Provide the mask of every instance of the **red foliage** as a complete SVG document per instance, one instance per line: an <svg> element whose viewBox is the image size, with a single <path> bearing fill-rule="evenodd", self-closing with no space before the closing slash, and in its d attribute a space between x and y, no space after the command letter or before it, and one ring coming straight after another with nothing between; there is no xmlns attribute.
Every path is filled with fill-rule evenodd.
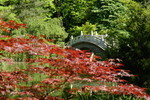
<svg viewBox="0 0 150 100"><path fill-rule="evenodd" d="M23 27L21 28L26 28L26 24L20 24L12 20L11 20L7 22L3 21L2 17L1 19L0 17L0 29L3 31L10 33L10 30L13 29L17 29Z"/></svg>
<svg viewBox="0 0 150 100"><path fill-rule="evenodd" d="M109 93L120 95L132 95L130 94L135 95L138 97L141 97L146 99L149 100L150 98L148 97L150 96L145 93L145 88L141 88L132 84L120 84L116 86L112 86L110 87L106 85L98 86L86 86L82 88L82 92L83 91L87 92L91 90L95 92L100 91L107 91Z"/></svg>
<svg viewBox="0 0 150 100"><path fill-rule="evenodd" d="M105 82L110 82L121 83L116 86L108 86L104 84L100 84L99 86L83 86L82 89L72 90L75 92L79 91L86 92L89 90L95 91L106 91L110 93L117 94L134 95L138 97L143 97L147 99L150 96L145 93L145 89L135 86L131 84L122 84L127 80L122 80L121 77L130 77L134 75L128 73L128 71L121 69L122 64L118 63L117 60L111 59L107 61L97 61L96 58L98 57L93 57L91 61L90 54L80 50L74 50L66 48L62 48L55 45L49 45L45 39L40 39L37 37L31 35L27 35L26 38L19 36L15 38L11 37L10 35L8 39L0 39L0 51L8 52L14 54L25 53L23 54L29 55L30 59L29 57L26 61L28 65L27 69L18 70L10 72L3 72L5 71L0 72L0 97L3 98L10 99L5 95L22 95L23 97L16 98L15 100L21 100L25 99L30 100L61 100L57 97L51 97L50 94L62 88L62 86L69 82L73 84L76 80L83 81L92 82L96 81ZM27 82L34 80L29 76L39 72L42 75L46 75L47 77L41 81L37 83L35 83L30 86L22 86L17 83ZM20 27L24 26L24 24L18 24L13 21L5 22L0 19L0 28L3 30L8 28L17 29ZM11 60L0 58L0 62L8 62ZM2 35L0 37L7 37L9 36ZM0 56L5 56L1 52ZM37 57L31 57L35 55Z"/></svg>

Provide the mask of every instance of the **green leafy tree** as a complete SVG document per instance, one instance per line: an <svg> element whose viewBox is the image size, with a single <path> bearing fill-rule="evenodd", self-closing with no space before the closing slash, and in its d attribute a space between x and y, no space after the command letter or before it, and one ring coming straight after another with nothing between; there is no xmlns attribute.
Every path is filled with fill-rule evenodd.
<svg viewBox="0 0 150 100"><path fill-rule="evenodd" d="M71 27L78 26L84 24L86 21L86 17L88 12L87 12L89 8L89 1L85 0L55 0L55 5L58 7L57 11L56 15L57 13L57 16L61 16L63 17L63 21L64 25L68 31Z"/></svg>
<svg viewBox="0 0 150 100"><path fill-rule="evenodd" d="M97 23L97 28L100 34L105 34L113 31L114 30L120 30L124 27L120 27L122 26L117 24L119 23L115 21L118 20L119 17L122 17L126 15L126 10L127 8L118 0L96 0L94 3L93 7L92 7L91 11L88 16L90 17L88 18L90 22L94 24Z"/></svg>
<svg viewBox="0 0 150 100"><path fill-rule="evenodd" d="M149 75L150 75L148 71L150 70L149 65L150 67L150 56L149 58L150 52L150 39L149 41L150 35L150 10L148 5L146 8L144 7L140 4L131 0L122 1L124 0L120 1L128 8L127 11L128 16L127 17L128 20L124 21L125 26L124 28L128 33L128 37L122 36L121 36L115 41L118 41L117 47L115 44L114 48L110 49L110 55L113 57L117 57L121 58L124 62L125 65L130 67L126 67L126 68L131 70L133 73L138 74L137 78L133 79L132 81L136 84L140 85L141 86L150 87L150 82Z"/></svg>
<svg viewBox="0 0 150 100"><path fill-rule="evenodd" d="M81 29L78 28L80 27L87 22L91 23L92 25L96 25L96 30L97 30L99 34L114 33L127 36L128 34L124 29L124 23L126 22L121 23L118 21L122 18L121 17L125 19L123 20L127 20L126 17L127 14L126 13L127 7L124 6L120 1L121 0L94 0L90 1L84 0L80 1L78 0L74 1L70 0L64 0L66 1L61 0L60 14L62 15L63 19L64 26L65 26L67 31L76 36L79 35L80 32L76 32ZM73 30L73 29L77 31L71 31ZM87 29L86 31L88 31Z"/></svg>
<svg viewBox="0 0 150 100"><path fill-rule="evenodd" d="M82 26L75 26L75 27L70 29L69 31L71 32L73 36L79 36L81 32L82 31L84 35L90 35L92 31L96 31L96 25L92 24L88 22L84 23L86 24L82 24Z"/></svg>
<svg viewBox="0 0 150 100"><path fill-rule="evenodd" d="M89 22L88 19L88 14L91 10L91 8L95 0L89 0L91 1L87 0L55 0L54 2L56 6L57 9L55 15L54 13L53 17L60 17L61 15L63 22L63 26L64 24L65 29L69 34L67 38L66 37L66 42L69 41L71 35L72 35L76 36L80 34L79 30L80 30L83 24L86 24L84 23ZM93 25L95 25L94 23ZM88 31L87 29L86 31ZM80 29L79 28L80 26Z"/></svg>
<svg viewBox="0 0 150 100"><path fill-rule="evenodd" d="M14 19L15 18L19 20L17 21L28 24L27 28L26 30L22 29L16 30L17 31L12 31L12 34L16 35L17 34L29 34L29 33L37 36L44 35L48 38L50 38L57 41L62 41L67 37L67 33L65 31L64 27L63 27L61 18L53 18L51 17L55 11L55 6L53 2L54 0L49 1L49 0L14 0L6 0L2 2L3 6L6 6L7 8L11 7L10 14L14 15ZM1 11L5 12L4 10ZM7 19L9 19L8 17Z"/></svg>
<svg viewBox="0 0 150 100"><path fill-rule="evenodd" d="M16 18L16 14L11 11L14 9L13 5L8 4L8 2L9 1L9 3L11 3L11 0L10 1L8 0L4 0L0 0L0 18L2 18L6 20L18 20ZM16 0L14 0L14 1L15 1Z"/></svg>

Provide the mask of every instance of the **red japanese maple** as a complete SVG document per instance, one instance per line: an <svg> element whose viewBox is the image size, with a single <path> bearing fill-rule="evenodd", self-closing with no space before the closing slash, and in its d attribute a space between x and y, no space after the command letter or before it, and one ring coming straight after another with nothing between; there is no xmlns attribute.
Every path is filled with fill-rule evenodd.
<svg viewBox="0 0 150 100"><path fill-rule="evenodd" d="M13 95L20 96L16 99L21 100L25 99L30 100L57 100L61 98L51 96L52 93L62 89L62 87L68 83L73 84L78 81L85 81L90 83L92 82L96 82L100 83L96 86L86 86L86 85L81 88L75 88L77 89L72 88L70 90L72 94L76 92L84 92L95 91L93 92L101 91L105 91L114 94L134 95L142 98L149 99L149 95L145 94L145 89L134 85L125 83L127 81L120 78L123 77L129 77L134 76L125 70L121 69L122 64L119 63L118 60L113 60L111 59L107 61L100 61L96 60L97 57L95 56L91 58L92 53L88 53L84 51L78 50L73 50L66 47L59 47L55 45L51 45L47 40L43 38L39 38L31 35L26 35L25 37L21 36L15 37L15 38L11 36L1 35L0 44L0 63L4 62L8 62L8 63L12 62L16 63L17 61L6 57L3 53L16 54L25 54L27 58L26 62L29 66L25 69L17 69L14 71L7 72L3 70L0 73L0 99L7 99ZM8 28L13 29L17 29L21 27L25 27L25 24L18 24L14 21L5 22L0 19L0 28L4 31L9 32ZM20 85L20 83L32 83L33 79L34 80L31 76L37 73L43 76L47 76L36 83L28 85ZM104 83L111 82L118 84L115 86L111 86ZM2 39L6 37L8 39Z"/></svg>
<svg viewBox="0 0 150 100"><path fill-rule="evenodd" d="M10 20L7 22L3 21L2 17L1 19L0 17L0 29L3 31L10 33L10 30L15 29L22 28L20 27L25 28L26 26L26 24L21 24L16 22L12 20Z"/></svg>

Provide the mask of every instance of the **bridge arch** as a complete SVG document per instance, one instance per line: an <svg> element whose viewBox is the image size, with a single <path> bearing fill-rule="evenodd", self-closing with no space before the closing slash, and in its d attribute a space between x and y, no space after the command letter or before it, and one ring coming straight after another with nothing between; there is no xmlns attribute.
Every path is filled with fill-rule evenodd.
<svg viewBox="0 0 150 100"><path fill-rule="evenodd" d="M94 54L99 55L102 57L105 57L105 51L103 49L92 43L86 42L79 42L81 43L77 43L73 45L72 46L72 47L77 48L81 50L87 50L94 53Z"/></svg>
<svg viewBox="0 0 150 100"><path fill-rule="evenodd" d="M94 53L94 54L99 55L103 57L105 56L105 50L107 47L106 43L104 38L107 36L104 35L82 35L75 37L76 38L72 38L68 43L66 43L67 46L71 46L75 48L77 48L83 50L89 50Z"/></svg>

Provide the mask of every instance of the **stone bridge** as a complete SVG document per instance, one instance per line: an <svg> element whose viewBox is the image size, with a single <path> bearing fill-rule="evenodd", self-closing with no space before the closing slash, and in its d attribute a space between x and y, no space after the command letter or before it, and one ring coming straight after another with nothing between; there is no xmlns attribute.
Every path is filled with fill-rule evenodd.
<svg viewBox="0 0 150 100"><path fill-rule="evenodd" d="M81 34L81 35L74 38L72 36L71 40L67 43L66 42L66 46L71 46L75 48L77 48L83 50L88 50L92 52L97 55L99 55L103 57L105 56L105 52L104 52L107 47L106 42L104 38L107 36L105 35L92 35L94 34L89 35L85 35Z"/></svg>

